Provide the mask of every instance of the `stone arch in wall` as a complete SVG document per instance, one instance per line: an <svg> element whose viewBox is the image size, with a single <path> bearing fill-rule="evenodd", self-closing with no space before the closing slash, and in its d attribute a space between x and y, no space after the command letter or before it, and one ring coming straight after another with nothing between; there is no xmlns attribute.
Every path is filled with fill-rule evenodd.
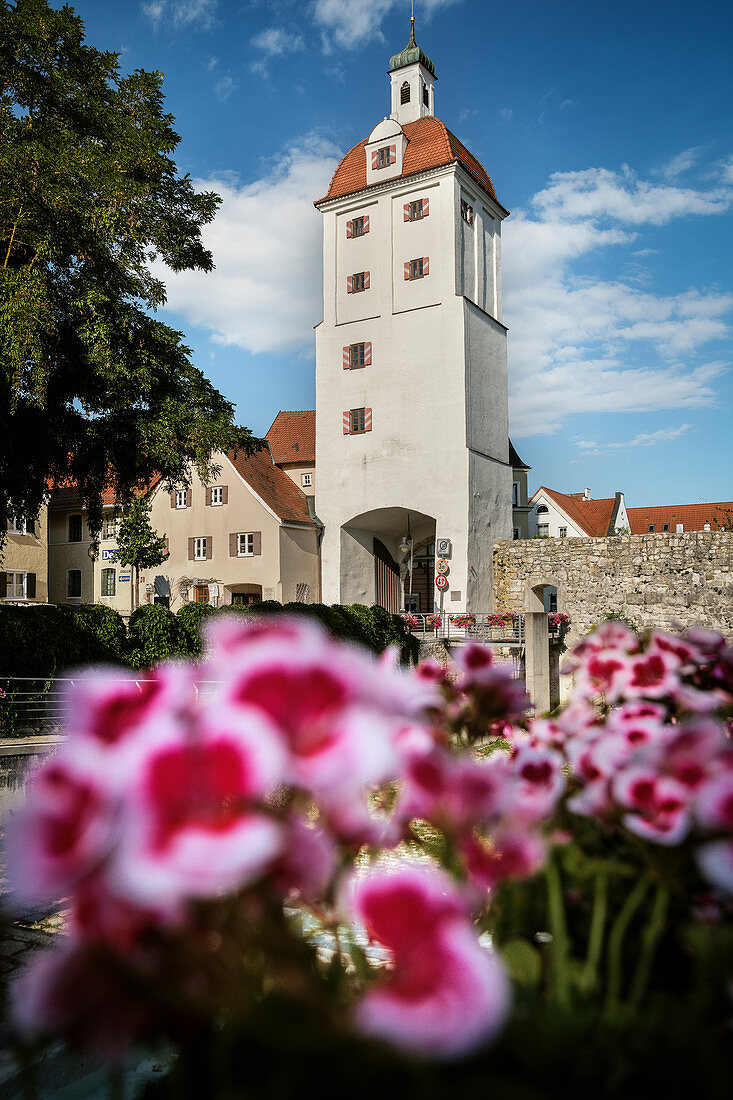
<svg viewBox="0 0 733 1100"><path fill-rule="evenodd" d="M524 609L529 612L540 612L548 610L546 597L547 589L555 589L556 603L555 610L563 610L564 596L564 587L557 577L549 575L542 578L536 577L527 580L525 584Z"/></svg>

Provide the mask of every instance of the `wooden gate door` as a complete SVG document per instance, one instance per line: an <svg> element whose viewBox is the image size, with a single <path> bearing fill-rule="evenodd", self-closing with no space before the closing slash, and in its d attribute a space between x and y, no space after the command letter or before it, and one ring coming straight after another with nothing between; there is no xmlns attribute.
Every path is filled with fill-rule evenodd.
<svg viewBox="0 0 733 1100"><path fill-rule="evenodd" d="M400 612L401 590L399 568L386 547L381 541L375 538L374 543L375 577L375 585L376 603L392 613Z"/></svg>

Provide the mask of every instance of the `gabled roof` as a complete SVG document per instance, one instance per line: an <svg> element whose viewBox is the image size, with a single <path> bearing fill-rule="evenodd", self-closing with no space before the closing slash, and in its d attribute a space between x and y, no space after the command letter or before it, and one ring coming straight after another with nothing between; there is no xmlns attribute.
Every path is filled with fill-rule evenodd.
<svg viewBox="0 0 733 1100"><path fill-rule="evenodd" d="M713 531L723 528L730 528L733 524L733 502L719 502L714 503L627 508L632 534L646 534L650 525L655 525L655 532L662 532L664 523L668 523L670 532L675 532L677 524L683 524L685 531L703 530L707 522Z"/></svg>
<svg viewBox="0 0 733 1100"><path fill-rule="evenodd" d="M395 178L404 178L431 169L458 162L477 184L499 205L495 190L491 180L483 166L447 128L443 122L434 116L427 116L402 126L407 140L401 177ZM316 202L316 206L330 200L343 197L366 189L366 162L365 145L369 139L364 139L351 149L340 162L331 181L327 194Z"/></svg>
<svg viewBox="0 0 733 1100"><path fill-rule="evenodd" d="M565 514L570 520L590 537L600 537L608 534L614 512L616 502L615 498L606 498L598 500L590 500L580 499L578 494L571 495L559 493L542 485L532 497L532 503L540 492L544 492Z"/></svg>
<svg viewBox="0 0 733 1100"><path fill-rule="evenodd" d="M297 462L315 463L315 410L303 411L279 411L265 437L269 442L273 459L276 464Z"/></svg>
<svg viewBox="0 0 733 1100"><path fill-rule="evenodd" d="M242 452L229 452L227 456L238 473L281 521L298 523L314 527L319 525L311 518L308 503L308 498L283 470L274 463L270 447L267 446L255 454L248 456Z"/></svg>

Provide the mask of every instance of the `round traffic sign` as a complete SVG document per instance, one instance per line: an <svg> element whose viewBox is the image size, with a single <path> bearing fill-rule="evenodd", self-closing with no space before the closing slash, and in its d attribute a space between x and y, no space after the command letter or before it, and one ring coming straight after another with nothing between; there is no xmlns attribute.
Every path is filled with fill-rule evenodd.
<svg viewBox="0 0 733 1100"><path fill-rule="evenodd" d="M449 564L445 559L441 559L436 562L435 568L438 575L447 575L449 572Z"/></svg>
<svg viewBox="0 0 733 1100"><path fill-rule="evenodd" d="M442 591L447 588L449 583L448 578L444 575L438 575L435 579L435 587Z"/></svg>

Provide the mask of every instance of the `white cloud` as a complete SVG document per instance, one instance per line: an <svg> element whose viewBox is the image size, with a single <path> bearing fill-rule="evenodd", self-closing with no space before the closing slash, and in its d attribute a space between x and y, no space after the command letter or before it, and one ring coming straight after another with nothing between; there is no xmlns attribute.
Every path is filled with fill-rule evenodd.
<svg viewBox="0 0 733 1100"><path fill-rule="evenodd" d="M302 51L305 47L303 35L296 35L277 27L270 27L264 29L252 39L252 45L263 52L267 57L278 56L289 53Z"/></svg>
<svg viewBox="0 0 733 1100"><path fill-rule="evenodd" d="M678 153L662 166L661 173L668 179L675 179L680 175L690 170L697 162L702 151L702 147L691 147Z"/></svg>
<svg viewBox="0 0 733 1100"><path fill-rule="evenodd" d="M228 74L221 77L216 83L214 87L215 93L221 102L226 101L229 97L237 88L237 82Z"/></svg>
<svg viewBox="0 0 733 1100"><path fill-rule="evenodd" d="M645 225L662 225L682 216L722 214L733 204L733 189L716 186L708 190L649 184L626 167L620 172L597 168L554 174L545 188L504 227L505 320L510 328L511 429L517 436L558 431L572 414L701 407L715 402L714 381L727 366L721 362L701 363L699 357L706 344L728 336L733 295L694 288L666 295L638 285L641 280L635 270L624 278L576 273L581 262L586 273L592 263L612 263L617 252L620 271L627 246L637 241ZM639 247L630 253L638 258L654 251Z"/></svg>
<svg viewBox="0 0 733 1100"><path fill-rule="evenodd" d="M614 441L602 444L595 441L579 439L574 440L577 447L586 455L597 456L637 447L647 448L675 441L682 435L689 431L694 425L688 423L684 423L674 428L662 429L649 433L640 433L631 440L621 441Z"/></svg>
<svg viewBox="0 0 733 1100"><path fill-rule="evenodd" d="M188 322L208 329L217 343L238 346L252 353L268 351L299 351L312 346L312 328L322 315L321 264L322 217L313 206L313 199L325 193L340 155L333 145L312 134L292 146L269 173L247 185L227 178L195 181L199 190L216 190L224 199L214 222L203 231L204 241L213 253L216 269L213 273L187 272L172 275L167 269L155 271L168 285L168 307L184 316Z"/></svg>
<svg viewBox="0 0 733 1100"><path fill-rule="evenodd" d="M170 25L175 29L186 28L195 25L203 29L207 29L213 24L219 0L149 0L141 5L143 14L147 17L156 29L163 24Z"/></svg>
<svg viewBox="0 0 733 1100"><path fill-rule="evenodd" d="M384 19L392 10L400 9L407 15L407 6L403 0L315 0L312 9L314 21L321 31L324 49L329 52L334 48L353 50L373 39L383 40L381 27ZM428 21L436 10L461 1L457 0L422 0L419 13L420 20ZM405 19L406 30L408 25Z"/></svg>

